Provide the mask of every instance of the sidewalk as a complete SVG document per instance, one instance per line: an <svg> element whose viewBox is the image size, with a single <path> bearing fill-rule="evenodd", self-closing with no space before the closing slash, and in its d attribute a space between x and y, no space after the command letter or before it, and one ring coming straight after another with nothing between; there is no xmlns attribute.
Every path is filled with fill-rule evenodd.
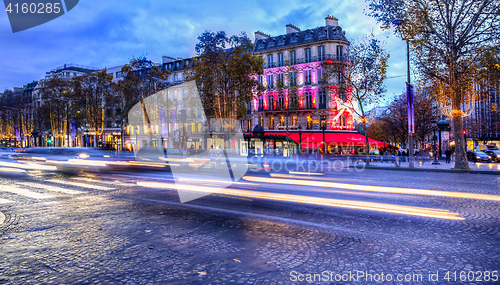
<svg viewBox="0 0 500 285"><path fill-rule="evenodd" d="M500 175L500 163L475 163L469 162L470 170L464 170L454 169L455 162L447 163L443 160L439 160L440 165L432 165L433 160L421 160L415 159L414 164L414 168L409 168L409 162L401 162L399 166L392 162L370 162L368 166L365 167L368 169L385 169L407 171L441 172L456 173L464 173L487 174Z"/></svg>

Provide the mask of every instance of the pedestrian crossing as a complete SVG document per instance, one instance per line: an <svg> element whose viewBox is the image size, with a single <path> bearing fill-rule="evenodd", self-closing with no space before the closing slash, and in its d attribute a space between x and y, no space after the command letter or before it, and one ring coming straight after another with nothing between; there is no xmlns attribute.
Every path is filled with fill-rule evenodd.
<svg viewBox="0 0 500 285"><path fill-rule="evenodd" d="M17 182L15 181L11 184L0 185L0 205L13 204L21 200L26 200L27 197L29 201L46 201L57 197L57 193L72 195L81 195L90 193L84 190L75 190L74 187L83 188L89 190L95 190L108 191L117 189L111 186L136 186L129 183L121 183L118 181L113 182L109 181L103 181L95 179L90 179L81 177L80 182L68 180L56 179L49 179L42 182ZM97 184L108 184L109 186L103 186Z"/></svg>
<svg viewBox="0 0 500 285"><path fill-rule="evenodd" d="M54 186L50 185L41 184L37 183L25 182L19 182L15 184L37 188L55 192L58 192L72 195L81 194L85 192L80 191L67 189Z"/></svg>

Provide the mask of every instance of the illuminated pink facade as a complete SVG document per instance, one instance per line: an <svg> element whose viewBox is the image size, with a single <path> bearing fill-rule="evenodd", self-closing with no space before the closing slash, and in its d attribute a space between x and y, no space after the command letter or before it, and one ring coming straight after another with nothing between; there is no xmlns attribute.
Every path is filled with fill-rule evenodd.
<svg viewBox="0 0 500 285"><path fill-rule="evenodd" d="M260 32L255 32L255 53L263 57L265 64L264 74L257 79L267 89L262 96L256 96L251 103L251 108L245 126L247 130L258 124L262 125L265 130L296 129L301 126L302 130L319 130L323 124L327 130L354 130L354 124L352 110L343 105L337 106L339 100L345 103L351 100L351 95L347 94L346 98L339 98L338 89L335 79L323 81L324 67L328 62L344 60L348 52L349 44L342 29L338 25L338 20L328 15L325 26L302 31L295 26L290 24L286 26L287 34L274 37ZM289 95L290 86L296 86L298 95L297 104L292 104ZM277 88L279 80L284 83L282 88Z"/></svg>

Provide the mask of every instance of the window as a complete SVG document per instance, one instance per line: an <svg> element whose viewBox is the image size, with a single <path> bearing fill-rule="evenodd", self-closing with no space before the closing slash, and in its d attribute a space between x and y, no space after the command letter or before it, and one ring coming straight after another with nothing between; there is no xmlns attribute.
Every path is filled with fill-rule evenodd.
<svg viewBox="0 0 500 285"><path fill-rule="evenodd" d="M318 60L321 61L325 60L325 46L319 46L318 49Z"/></svg>
<svg viewBox="0 0 500 285"><path fill-rule="evenodd" d="M317 79L318 83L323 82L324 82L323 75L324 77L324 68L320 67L322 68L317 69Z"/></svg>
<svg viewBox="0 0 500 285"><path fill-rule="evenodd" d="M345 128L346 124L345 120L345 116L340 116L340 128L343 129Z"/></svg>
<svg viewBox="0 0 500 285"><path fill-rule="evenodd" d="M173 81L176 82L178 81L178 75L176 74L175 73Z"/></svg>
<svg viewBox="0 0 500 285"><path fill-rule="evenodd" d="M263 128L264 126L264 117L259 117L259 123Z"/></svg>
<svg viewBox="0 0 500 285"><path fill-rule="evenodd" d="M285 126L285 118L286 117L282 116L280 118L280 126L283 127Z"/></svg>
<svg viewBox="0 0 500 285"><path fill-rule="evenodd" d="M284 97L283 93L280 93L278 96L278 108L283 109L284 109L285 106L284 101Z"/></svg>
<svg viewBox="0 0 500 285"><path fill-rule="evenodd" d="M248 120L248 124L247 125L248 129L247 129L249 132L253 130L252 129L251 126L252 128L251 120Z"/></svg>
<svg viewBox="0 0 500 285"><path fill-rule="evenodd" d="M121 78L122 76L122 72L116 72L116 78Z"/></svg>
<svg viewBox="0 0 500 285"><path fill-rule="evenodd" d="M66 76L70 76L70 72L66 72Z"/></svg>
<svg viewBox="0 0 500 285"><path fill-rule="evenodd" d="M311 116L307 116L306 121L306 129L309 130L313 128L312 118Z"/></svg>
<svg viewBox="0 0 500 285"><path fill-rule="evenodd" d="M312 107L312 93L310 92L306 92L306 96L305 109L311 109Z"/></svg>
<svg viewBox="0 0 500 285"><path fill-rule="evenodd" d="M268 76L267 74L267 87L268 89L272 89L274 86L274 76L273 74L269 74Z"/></svg>
<svg viewBox="0 0 500 285"><path fill-rule="evenodd" d="M274 110L274 97L271 93L268 97L268 110L272 110L270 111Z"/></svg>
<svg viewBox="0 0 500 285"><path fill-rule="evenodd" d="M304 73L304 82L306 85L310 85L312 81L312 71L310 70L305 70Z"/></svg>
<svg viewBox="0 0 500 285"><path fill-rule="evenodd" d="M272 68L273 66L273 55L271 54L267 56L268 66L268 68Z"/></svg>
<svg viewBox="0 0 500 285"><path fill-rule="evenodd" d="M258 81L261 86L263 85L263 76L261 76L263 75L259 76Z"/></svg>
<svg viewBox="0 0 500 285"><path fill-rule="evenodd" d="M270 121L269 128L270 130L274 130L274 127L275 121L274 117L270 117Z"/></svg>
<svg viewBox="0 0 500 285"><path fill-rule="evenodd" d="M342 61L343 59L343 46L339 46L341 45L337 46L337 60Z"/></svg>
<svg viewBox="0 0 500 285"><path fill-rule="evenodd" d="M259 96L258 103L258 111L263 111L263 96Z"/></svg>
<svg viewBox="0 0 500 285"><path fill-rule="evenodd" d="M198 134L202 134L202 123L198 123Z"/></svg>
<svg viewBox="0 0 500 285"><path fill-rule="evenodd" d="M74 71L73 76L77 76L77 75Z"/></svg>
<svg viewBox="0 0 500 285"><path fill-rule="evenodd" d="M187 75L185 74L183 74L183 81L186 81L187 77Z"/></svg>
<svg viewBox="0 0 500 285"><path fill-rule="evenodd" d="M176 69L179 69L179 64L181 63L177 62L175 64Z"/></svg>
<svg viewBox="0 0 500 285"><path fill-rule="evenodd" d="M297 76L296 72L290 72L290 86L295 86L297 83Z"/></svg>
<svg viewBox="0 0 500 285"><path fill-rule="evenodd" d="M251 114L252 108L252 102L248 102L247 105L247 114Z"/></svg>
<svg viewBox="0 0 500 285"><path fill-rule="evenodd" d="M297 125L297 116L292 116L292 126L295 128L299 127Z"/></svg>
<svg viewBox="0 0 500 285"><path fill-rule="evenodd" d="M312 60L311 55L311 50L310 48L306 48L305 51L305 62L310 62Z"/></svg>
<svg viewBox="0 0 500 285"><path fill-rule="evenodd" d="M296 64L296 51L294 50L292 51L290 51L290 62L292 65Z"/></svg>
<svg viewBox="0 0 500 285"><path fill-rule="evenodd" d="M322 109L326 109L326 91L323 91L319 92L319 108Z"/></svg>
<svg viewBox="0 0 500 285"><path fill-rule="evenodd" d="M298 101L298 96L297 94L293 94L289 96L289 107L287 108L292 109L297 109L299 108Z"/></svg>
<svg viewBox="0 0 500 285"><path fill-rule="evenodd" d="M323 126L326 130L326 117L325 115L321 115L320 118L320 128L323 129Z"/></svg>
<svg viewBox="0 0 500 285"><path fill-rule="evenodd" d="M277 86L279 87L283 87L284 85L284 75L283 73L279 73L277 79Z"/></svg>
<svg viewBox="0 0 500 285"><path fill-rule="evenodd" d="M283 53L278 53L278 66L283 66L284 64L284 60Z"/></svg>

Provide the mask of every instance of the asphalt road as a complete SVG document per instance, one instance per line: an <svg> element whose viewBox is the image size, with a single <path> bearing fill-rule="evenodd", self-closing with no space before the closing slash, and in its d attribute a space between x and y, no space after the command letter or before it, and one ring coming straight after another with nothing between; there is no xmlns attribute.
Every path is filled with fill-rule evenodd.
<svg viewBox="0 0 500 285"><path fill-rule="evenodd" d="M184 188L178 191L194 191L204 197L185 203L180 203L176 186L170 176L162 173L121 173L66 175L38 170L22 171L0 169L0 211L6 216L0 231L0 284L415 284L500 284L500 178L492 175L387 171L381 170L356 171L352 169L320 175L248 173L244 178L228 187L216 189L224 183L213 177L201 177L195 173L183 181Z"/></svg>

